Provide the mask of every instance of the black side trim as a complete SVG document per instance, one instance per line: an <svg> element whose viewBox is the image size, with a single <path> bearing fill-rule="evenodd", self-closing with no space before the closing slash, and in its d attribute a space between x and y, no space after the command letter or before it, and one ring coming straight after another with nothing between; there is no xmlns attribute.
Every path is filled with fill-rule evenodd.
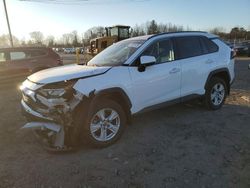
<svg viewBox="0 0 250 188"><path fill-rule="evenodd" d="M191 100L197 98L202 97L202 95L194 94L186 96L180 98L168 101L162 103L147 107L136 113L135 115L150 111L162 108L176 104Z"/></svg>
<svg viewBox="0 0 250 188"><path fill-rule="evenodd" d="M97 92L96 95L94 94L95 95L92 100L94 102L96 98L98 98L104 96L104 97L106 96L112 100L113 100L119 103L124 110L127 118L127 122L130 123L131 121L131 110L132 104L129 98L123 89L118 87L114 87L114 88L105 89ZM122 100L118 98L113 98L116 97L117 97L117 93L120 98L121 96ZM112 95L113 93L113 97ZM117 100L118 99L120 100Z"/></svg>
<svg viewBox="0 0 250 188"><path fill-rule="evenodd" d="M211 40L219 39L220 41L220 38L218 37L214 37L210 38L207 38ZM222 42L223 42L223 41L222 40ZM225 43L225 42L224 41L224 43Z"/></svg>

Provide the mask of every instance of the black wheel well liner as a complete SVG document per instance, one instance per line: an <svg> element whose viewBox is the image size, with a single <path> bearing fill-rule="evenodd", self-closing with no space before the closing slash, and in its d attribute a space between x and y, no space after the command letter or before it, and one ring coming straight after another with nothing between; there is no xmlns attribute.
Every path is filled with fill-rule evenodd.
<svg viewBox="0 0 250 188"><path fill-rule="evenodd" d="M231 78L228 68L219 68L221 69L217 69L209 73L207 80L206 79L205 90L208 86L209 82L212 77L217 77L221 78L226 82L228 91L228 94L230 94L230 84Z"/></svg>

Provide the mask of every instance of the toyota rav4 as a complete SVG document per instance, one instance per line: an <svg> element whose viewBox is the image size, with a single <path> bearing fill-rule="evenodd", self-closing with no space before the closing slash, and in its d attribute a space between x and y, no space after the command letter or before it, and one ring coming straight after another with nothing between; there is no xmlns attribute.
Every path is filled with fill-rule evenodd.
<svg viewBox="0 0 250 188"><path fill-rule="evenodd" d="M87 141L94 146L103 147L110 145L119 139L130 119L131 115L160 106L182 101L196 97L201 97L208 109L215 110L221 108L229 91L234 78L234 54L229 47L216 36L205 32L176 32L131 38L114 44L96 56L85 65L70 65L44 70L29 76L20 88L24 97L21 102L24 113L28 121L23 128L33 128L35 133L44 139L49 148L62 150L71 148L82 139Z"/></svg>

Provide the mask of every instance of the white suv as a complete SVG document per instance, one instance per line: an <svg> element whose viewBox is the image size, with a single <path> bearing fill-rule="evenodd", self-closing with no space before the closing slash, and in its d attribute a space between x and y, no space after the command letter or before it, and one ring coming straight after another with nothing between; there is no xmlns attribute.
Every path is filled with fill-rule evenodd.
<svg viewBox="0 0 250 188"><path fill-rule="evenodd" d="M120 137L131 116L137 113L174 102L180 102L195 97L202 97L207 107L213 110L219 109L223 104L226 97L230 91L230 86L234 78L234 60L233 53L230 48L216 36L205 32L176 32L132 38L114 44L96 56L86 65L71 65L43 70L28 77L21 87L23 98L21 102L25 114L29 122L23 128L34 128L36 133L47 140L47 145L51 148L66 149L78 143L79 138L86 140L95 146L104 147L113 143Z"/></svg>

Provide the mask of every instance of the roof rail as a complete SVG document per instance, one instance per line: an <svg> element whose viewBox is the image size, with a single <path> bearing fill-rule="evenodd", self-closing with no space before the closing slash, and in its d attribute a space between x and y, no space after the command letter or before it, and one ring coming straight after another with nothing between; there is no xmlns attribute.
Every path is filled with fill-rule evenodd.
<svg viewBox="0 0 250 188"><path fill-rule="evenodd" d="M182 33L208 33L204 31L176 31L174 32L165 32L157 34L155 34L148 38L149 39L154 37L163 35L167 34Z"/></svg>

